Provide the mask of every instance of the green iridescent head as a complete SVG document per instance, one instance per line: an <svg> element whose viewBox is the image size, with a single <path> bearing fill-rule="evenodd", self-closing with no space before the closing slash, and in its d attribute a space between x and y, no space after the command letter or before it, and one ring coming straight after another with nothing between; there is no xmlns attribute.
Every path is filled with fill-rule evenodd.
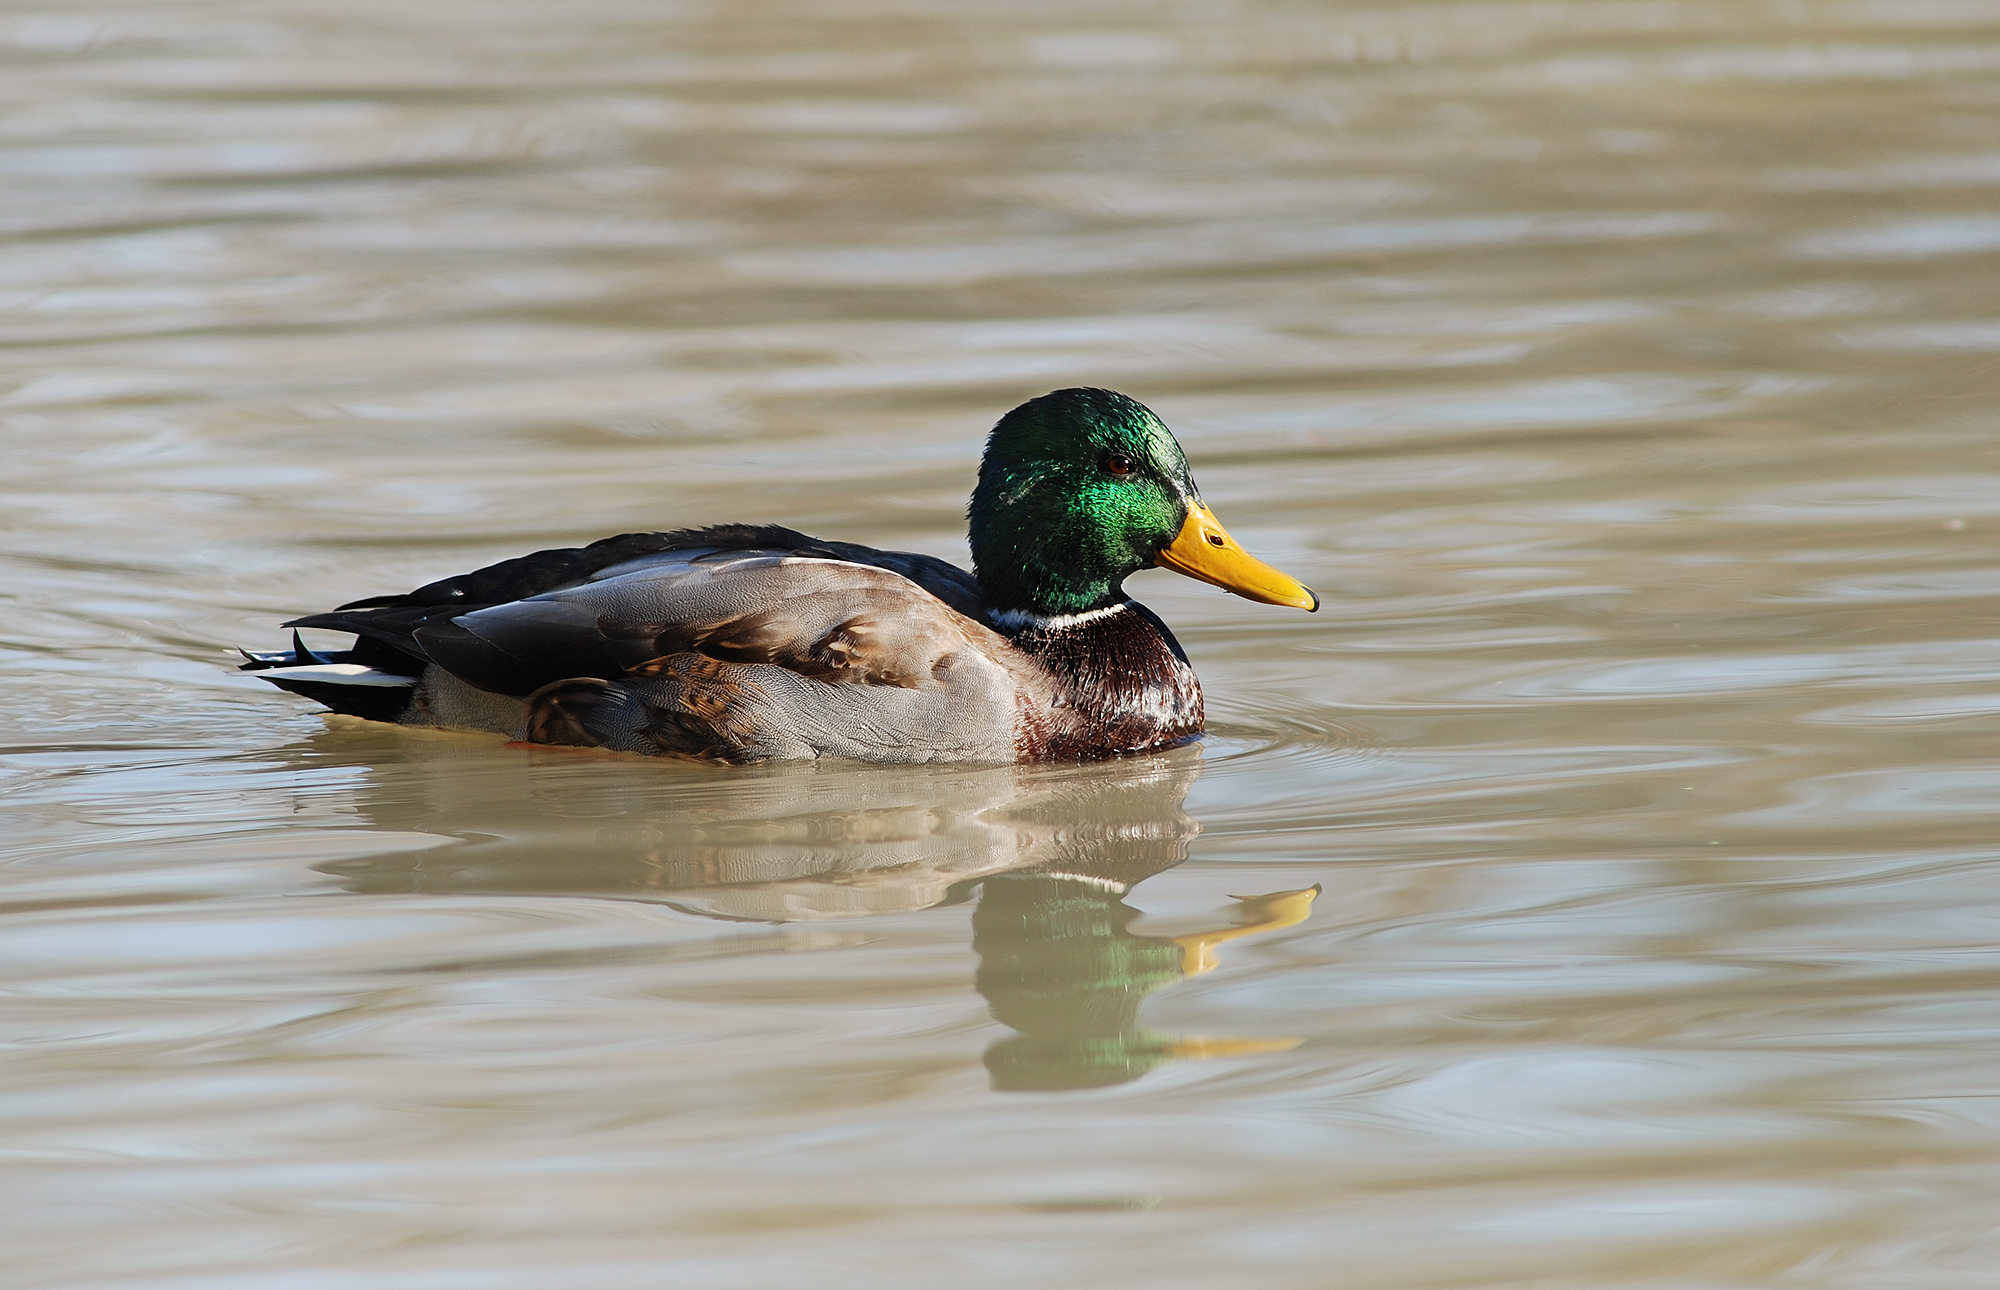
<svg viewBox="0 0 2000 1290"><path fill-rule="evenodd" d="M1090 387L1058 390L1019 406L1002 418L990 434L968 514L974 568L990 603L997 610L1049 615L1077 614L1119 602L1126 577L1150 565L1179 534L1199 497L1181 448L1163 422L1145 406L1122 394Z"/></svg>

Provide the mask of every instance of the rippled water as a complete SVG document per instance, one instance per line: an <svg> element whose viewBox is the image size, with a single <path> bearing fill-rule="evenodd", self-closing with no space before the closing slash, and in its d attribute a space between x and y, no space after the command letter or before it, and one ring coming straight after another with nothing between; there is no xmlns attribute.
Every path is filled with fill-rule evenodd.
<svg viewBox="0 0 2000 1290"><path fill-rule="evenodd" d="M0 10L0 618L6 1241L9 1284L113 1290L735 1286L1965 1287L1992 1285L2000 1162L2000 629L2000 8L1983 0L1449 4L439 3L89 2ZM1176 628L1209 687L1206 746L1119 766L1014 770L648 765L342 721L230 670L231 647L276 648L281 619L529 550L623 531L752 518L963 559L961 510L984 429L1013 402L1066 383L1120 387L1163 413L1236 536L1328 597L1310 619L1157 573L1132 584Z"/></svg>

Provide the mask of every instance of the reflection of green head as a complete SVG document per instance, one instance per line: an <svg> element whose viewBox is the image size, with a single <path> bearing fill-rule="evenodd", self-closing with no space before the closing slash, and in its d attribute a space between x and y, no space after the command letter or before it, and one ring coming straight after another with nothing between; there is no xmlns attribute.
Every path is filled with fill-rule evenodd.
<svg viewBox="0 0 2000 1290"><path fill-rule="evenodd" d="M996 1019L1022 1033L989 1047L985 1059L995 1087L1002 1090L1050 1090L1102 1086L1129 1081L1170 1060L1287 1051L1300 1041L1294 1038L1204 1038L1167 1035L1141 1028L1138 1018L1142 1001L1152 990L1216 968L1218 946L1238 938L1295 927L1309 916L1320 886L1238 898L1228 924L1174 936L1140 935L1127 929L1139 912L1122 902L1125 887L1072 874L1019 871L987 878L973 916L974 946L981 960L975 983Z"/></svg>
<svg viewBox="0 0 2000 1290"><path fill-rule="evenodd" d="M1171 941L1140 937L1124 930L1138 912L1100 884L1076 878L1032 875L1005 875L987 879L973 916L974 946L981 959L975 983L998 1021L1022 1033L989 1047L985 1059L995 1088L1003 1090L1050 1090L1093 1087L1127 1082L1172 1059L1172 1037L1145 1030L1138 1025L1139 1006L1149 992L1182 979L1182 947Z"/></svg>

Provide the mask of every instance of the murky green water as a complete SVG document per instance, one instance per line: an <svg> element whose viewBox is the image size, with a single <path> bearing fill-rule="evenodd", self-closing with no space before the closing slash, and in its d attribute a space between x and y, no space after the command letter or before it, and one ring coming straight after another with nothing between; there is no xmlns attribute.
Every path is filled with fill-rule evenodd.
<svg viewBox="0 0 2000 1290"><path fill-rule="evenodd" d="M2000 1259L2000 303L2000 5L1980 0L1325 4L757 3L90 3L0 9L0 780L5 1279L64 1290L254 1290L1024 1286L1908 1290L1991 1285ZM1242 540L1328 597L1310 618L1153 573L1131 587L1176 627L1209 688L1207 745L1128 765L1015 771L651 765L336 721L229 668L231 647L276 648L281 619L532 549L626 531L749 518L963 559L962 509L984 429L1025 396L1087 382L1141 397L1178 429L1215 510Z"/></svg>

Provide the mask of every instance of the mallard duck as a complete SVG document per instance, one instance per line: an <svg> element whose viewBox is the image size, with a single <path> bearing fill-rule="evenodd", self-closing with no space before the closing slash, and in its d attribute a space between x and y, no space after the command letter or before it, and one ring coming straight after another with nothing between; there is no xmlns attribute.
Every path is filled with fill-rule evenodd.
<svg viewBox="0 0 2000 1290"><path fill-rule="evenodd" d="M1163 566L1260 602L1317 610L1315 593L1240 549L1202 502L1181 448L1161 419L1137 401L1109 390L1059 390L1014 408L991 431L968 512L974 573L926 555L816 539L780 526L732 525L610 537L583 547L536 552L396 595L369 598L294 620L292 650L246 656L245 670L342 713L405 724L502 732L515 740L737 763L827 757L883 762L1086 760L1158 750L1195 740L1205 730L1202 688L1165 623L1121 590L1129 574ZM316 653L303 644L298 628L340 630L358 638L349 651Z"/></svg>

